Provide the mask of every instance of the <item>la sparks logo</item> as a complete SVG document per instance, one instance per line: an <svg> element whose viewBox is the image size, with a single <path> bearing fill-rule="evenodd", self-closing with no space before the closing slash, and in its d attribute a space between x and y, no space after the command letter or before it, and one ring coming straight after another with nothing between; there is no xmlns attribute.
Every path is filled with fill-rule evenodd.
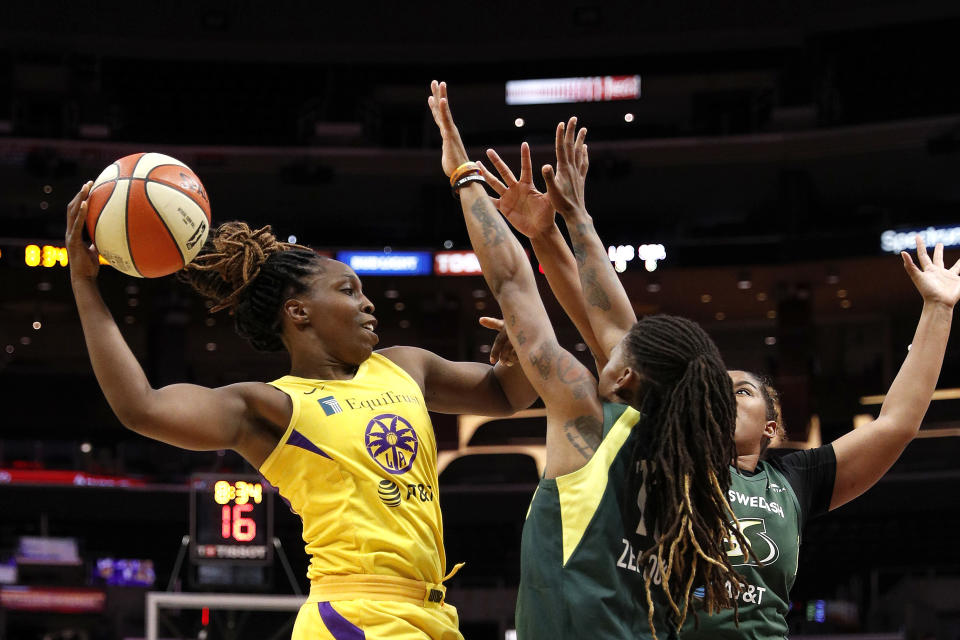
<svg viewBox="0 0 960 640"><path fill-rule="evenodd" d="M376 416L368 423L365 434L365 446L369 454L380 467L392 474L401 474L407 472L412 466L417 454L419 444L417 435L410 423L400 416L388 413Z"/></svg>

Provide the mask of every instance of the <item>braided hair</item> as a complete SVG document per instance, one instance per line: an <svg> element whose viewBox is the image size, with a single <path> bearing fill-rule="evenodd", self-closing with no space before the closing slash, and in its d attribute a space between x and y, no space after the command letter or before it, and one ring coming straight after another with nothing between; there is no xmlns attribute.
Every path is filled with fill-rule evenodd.
<svg viewBox="0 0 960 640"><path fill-rule="evenodd" d="M180 272L179 277L212 303L211 312L228 309L233 316L237 333L259 351L279 351L285 348L281 335L281 309L283 302L307 289L306 277L323 272L323 257L304 246L281 242L273 235L269 225L255 230L243 222L235 221L221 224L212 234L197 257Z"/></svg>
<svg viewBox="0 0 960 640"><path fill-rule="evenodd" d="M664 592L671 610L668 615L678 628L685 622L694 588L704 586L703 608L710 614L722 608L736 608L742 581L729 562L725 540L733 535L747 554L751 553L749 545L738 529L729 525L736 519L726 499L730 484L729 466L736 458L735 440L736 404L731 381L715 344L697 323L676 316L654 315L639 320L624 337L623 349L628 364L643 375L639 391L641 422L637 427L650 437L636 439L624 504L637 503L642 490L645 494L641 515L646 531L652 532L655 543L638 558L637 566L655 556L658 570L645 572L645 588L650 626L653 630L653 605L650 587L654 572L659 571Z"/></svg>

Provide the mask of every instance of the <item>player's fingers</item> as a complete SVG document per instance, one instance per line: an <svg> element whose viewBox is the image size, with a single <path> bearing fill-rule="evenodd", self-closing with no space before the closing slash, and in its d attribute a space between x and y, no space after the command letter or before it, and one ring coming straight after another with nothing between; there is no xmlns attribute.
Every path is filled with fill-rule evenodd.
<svg viewBox="0 0 960 640"><path fill-rule="evenodd" d="M589 161L588 145L584 144L582 148L582 157L580 165L580 173L583 177L588 173Z"/></svg>
<svg viewBox="0 0 960 640"><path fill-rule="evenodd" d="M83 200L77 209L77 212L71 224L68 236L68 240L72 242L80 242L82 238L82 228L86 219L88 208L87 200Z"/></svg>
<svg viewBox="0 0 960 640"><path fill-rule="evenodd" d="M586 127L581 127L577 134L575 144L575 149L579 151L583 146L585 142L585 138L587 133Z"/></svg>
<svg viewBox="0 0 960 640"><path fill-rule="evenodd" d="M958 259L958 261L954 263L954 265L948 270L952 273L956 275L960 275L960 259Z"/></svg>
<svg viewBox="0 0 960 640"><path fill-rule="evenodd" d="M565 160L565 156L563 148L563 142L565 126L563 122L559 122L557 126L555 134L555 153L558 166Z"/></svg>
<svg viewBox="0 0 960 640"><path fill-rule="evenodd" d="M911 279L915 279L917 274L921 273L920 269L917 266L913 261L909 253L905 251L901 251L901 256L903 260L904 267Z"/></svg>
<svg viewBox="0 0 960 640"><path fill-rule="evenodd" d="M487 153L488 158L501 176L508 187L512 186L517 183L517 180L513 173L503 160L499 156L496 151L488 148Z"/></svg>
<svg viewBox="0 0 960 640"><path fill-rule="evenodd" d="M943 254L944 249L943 244L938 242L935 246L933 254L933 263L938 266L944 267Z"/></svg>
<svg viewBox="0 0 960 640"><path fill-rule="evenodd" d="M521 169L520 182L527 182L532 183L532 168L530 148L527 142L523 142L521 145Z"/></svg>
<svg viewBox="0 0 960 640"><path fill-rule="evenodd" d="M484 327L490 329L499 331L503 329L504 323L502 319L495 318L493 317L483 316L478 319L479 324Z"/></svg>
<svg viewBox="0 0 960 640"><path fill-rule="evenodd" d="M502 182L479 161L475 162L480 169L481 173L486 181L497 194L501 196L504 194L507 188Z"/></svg>
<svg viewBox="0 0 960 640"><path fill-rule="evenodd" d="M564 146L569 153L572 149L574 143L576 132L577 116L573 116L569 118L566 128L564 142Z"/></svg>
<svg viewBox="0 0 960 640"><path fill-rule="evenodd" d="M504 346L509 345L509 341L506 337L506 332L501 331L496 337L491 347L490 356L491 363L494 364L498 361L502 360L503 356Z"/></svg>
<svg viewBox="0 0 960 640"><path fill-rule="evenodd" d="M917 262L920 268L924 270L932 263L927 253L926 246L921 236L918 233L915 238L917 250Z"/></svg>
<svg viewBox="0 0 960 640"><path fill-rule="evenodd" d="M548 193L560 193L556 184L554 168L550 165L545 165L540 169L545 181Z"/></svg>

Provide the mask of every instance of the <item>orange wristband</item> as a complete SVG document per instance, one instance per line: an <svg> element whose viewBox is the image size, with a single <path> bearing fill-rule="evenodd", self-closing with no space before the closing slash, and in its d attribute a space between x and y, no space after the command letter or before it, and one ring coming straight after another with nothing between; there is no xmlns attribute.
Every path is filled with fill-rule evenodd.
<svg viewBox="0 0 960 640"><path fill-rule="evenodd" d="M473 173L480 174L480 170L475 162L469 161L458 166L450 175L450 183L452 188L457 180L465 175Z"/></svg>

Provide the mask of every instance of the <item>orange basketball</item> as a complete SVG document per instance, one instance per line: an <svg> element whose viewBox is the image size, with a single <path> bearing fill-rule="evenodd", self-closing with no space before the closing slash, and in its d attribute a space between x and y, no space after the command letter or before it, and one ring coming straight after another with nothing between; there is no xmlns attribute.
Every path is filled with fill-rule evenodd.
<svg viewBox="0 0 960 640"><path fill-rule="evenodd" d="M208 196L201 182L189 167L174 158L158 153L138 153L121 158L106 168L95 181L88 197L87 230L99 253L116 269L135 277L160 277L176 272L192 260L201 249L208 235L211 218Z"/></svg>

